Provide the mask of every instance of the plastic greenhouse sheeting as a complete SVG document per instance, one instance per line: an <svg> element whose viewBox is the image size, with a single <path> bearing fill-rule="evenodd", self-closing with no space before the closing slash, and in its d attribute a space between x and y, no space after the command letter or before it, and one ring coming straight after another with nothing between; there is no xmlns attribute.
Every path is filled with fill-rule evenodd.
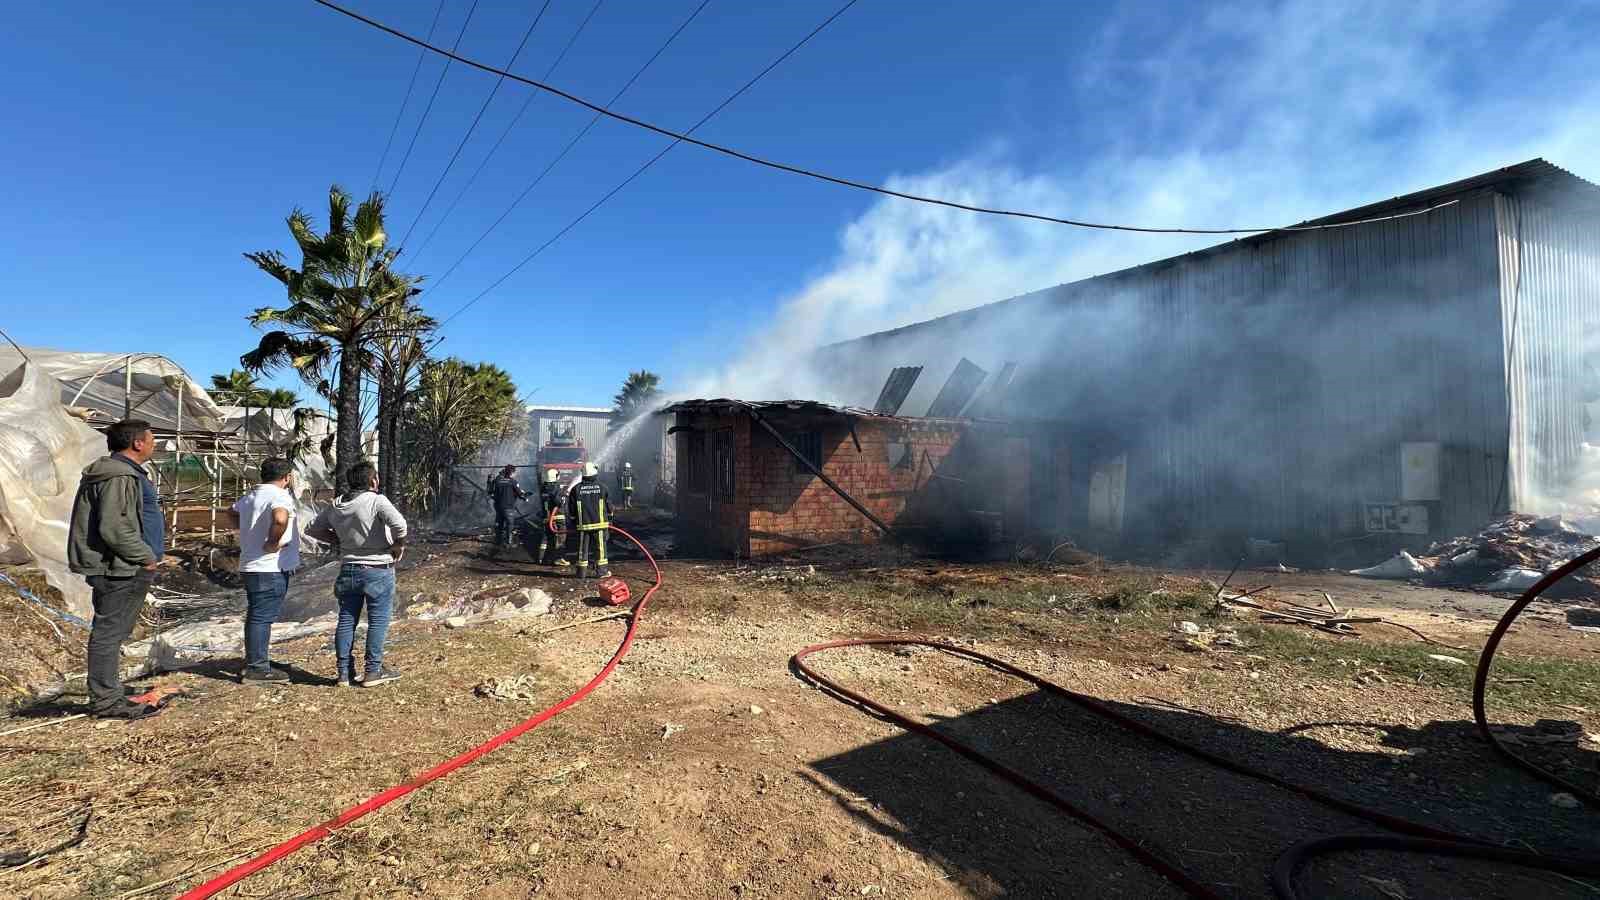
<svg viewBox="0 0 1600 900"><path fill-rule="evenodd" d="M34 564L42 570L48 583L62 593L71 612L86 619L91 613L90 590L83 578L70 572L66 560L68 521L83 468L107 453L104 436L67 412L60 395L60 384L50 373L33 364L0 369L0 562Z"/></svg>
<svg viewBox="0 0 1600 900"><path fill-rule="evenodd" d="M128 371L131 367L131 401L133 417L149 420L158 431L176 431L180 403L184 431L220 431L224 428L222 411L208 393L174 361L155 353L130 353L82 352L25 347L21 350L0 342L0 374L7 373L29 360L58 382L61 404L84 409L89 420L101 426L124 418Z"/></svg>

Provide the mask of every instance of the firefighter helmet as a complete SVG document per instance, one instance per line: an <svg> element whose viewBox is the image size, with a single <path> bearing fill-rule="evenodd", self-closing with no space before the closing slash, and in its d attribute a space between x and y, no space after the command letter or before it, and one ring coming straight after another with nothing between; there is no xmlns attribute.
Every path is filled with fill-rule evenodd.
<svg viewBox="0 0 1600 900"><path fill-rule="evenodd" d="M584 463L583 472L584 477L594 477L598 475L599 470L596 464L592 462Z"/></svg>
<svg viewBox="0 0 1600 900"><path fill-rule="evenodd" d="M631 462L624 462L623 467L624 470L631 470Z"/></svg>
<svg viewBox="0 0 1600 900"><path fill-rule="evenodd" d="M555 469L551 468L546 470L545 479L547 483L557 483L559 479L559 472Z"/></svg>

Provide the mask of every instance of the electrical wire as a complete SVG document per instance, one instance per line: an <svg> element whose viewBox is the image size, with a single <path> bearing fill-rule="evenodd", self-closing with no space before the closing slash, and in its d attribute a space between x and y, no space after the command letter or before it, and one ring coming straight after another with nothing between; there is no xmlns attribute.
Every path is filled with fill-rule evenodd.
<svg viewBox="0 0 1600 900"><path fill-rule="evenodd" d="M436 290L517 207L591 130L603 116L596 112L586 124L507 207L447 269L430 287ZM613 104L620 99L674 42L678 37L700 14L712 0L702 0L698 6L667 38L611 98L607 105ZM434 234L443 223L442 219L434 228Z"/></svg>
<svg viewBox="0 0 1600 900"><path fill-rule="evenodd" d="M574 219L541 244L503 275L439 323L440 329L478 302L564 236L649 169L675 147L687 140L694 140L687 136L702 126L755 85L778 66L799 50L852 7L859 0L849 0L807 34L697 121L682 137L677 137L622 181L607 192Z"/></svg>
<svg viewBox="0 0 1600 900"><path fill-rule="evenodd" d="M312 0L320 5L398 38L482 71L506 75L512 79L549 92L561 98L618 121L756 165L837 185L891 197L971 212L1093 229L1146 233L1179 234L1248 234L1328 230L1407 218L1425 214L1457 204L1458 200L1450 200L1422 209L1382 216L1332 223L1291 226L1267 226L1212 228L1139 226L1104 223L963 203L910 193L762 157L727 146L696 138L605 107L547 83L515 75L444 49L327 0Z"/></svg>
<svg viewBox="0 0 1600 900"><path fill-rule="evenodd" d="M455 149L452 155L419 209L411 224L407 229L400 243L402 249L408 241L411 234L426 212L434 197L481 121L484 115L506 80L506 75L501 75L496 80L491 90ZM550 7L552 0L545 0L505 66L508 70L514 64L523 51L543 17Z"/></svg>
<svg viewBox="0 0 1600 900"><path fill-rule="evenodd" d="M457 61L454 52L459 46L478 6L479 0L474 0L448 55L451 57L441 71L428 102L408 144L407 148L395 173L387 193L392 196L407 162L424 127L452 63Z"/></svg>
<svg viewBox="0 0 1600 900"><path fill-rule="evenodd" d="M427 49L419 49L416 62L401 106L398 110L370 187L369 193L376 192L384 165L392 148L393 142L411 97L424 60L427 56ZM444 0L440 0L428 32L428 40L432 40L444 7Z"/></svg>
<svg viewBox="0 0 1600 900"><path fill-rule="evenodd" d="M419 256L453 213L489 162L494 156L534 101L543 92L536 90L531 92L517 112L507 124L490 150L464 184L452 202L421 243L413 252L413 256ZM588 15L584 18L545 73L544 77L547 81L561 64L603 4L604 0L596 0Z"/></svg>

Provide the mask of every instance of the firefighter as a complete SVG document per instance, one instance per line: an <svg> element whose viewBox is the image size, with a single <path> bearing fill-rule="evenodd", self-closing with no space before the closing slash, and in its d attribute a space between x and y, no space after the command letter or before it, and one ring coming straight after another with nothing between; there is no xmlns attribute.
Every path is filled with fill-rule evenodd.
<svg viewBox="0 0 1600 900"><path fill-rule="evenodd" d="M617 476L618 489L622 496L622 509L631 509L634 490L634 477L630 462L624 462Z"/></svg>
<svg viewBox="0 0 1600 900"><path fill-rule="evenodd" d="M593 463L585 463L581 481L573 487L568 496L568 521L578 536L578 578L588 578L591 547L596 552L595 561L599 577L606 577L610 575L606 550L610 508L608 492L598 478L598 467Z"/></svg>
<svg viewBox="0 0 1600 900"><path fill-rule="evenodd" d="M515 465L507 465L489 483L489 492L496 514L494 541L496 552L509 543L512 531L512 522L517 503L528 496L515 479Z"/></svg>
<svg viewBox="0 0 1600 900"><path fill-rule="evenodd" d="M541 564L565 567L570 565L561 552L566 520L563 510L559 472L553 468L546 471L544 481L540 488L541 510L541 538L538 557Z"/></svg>

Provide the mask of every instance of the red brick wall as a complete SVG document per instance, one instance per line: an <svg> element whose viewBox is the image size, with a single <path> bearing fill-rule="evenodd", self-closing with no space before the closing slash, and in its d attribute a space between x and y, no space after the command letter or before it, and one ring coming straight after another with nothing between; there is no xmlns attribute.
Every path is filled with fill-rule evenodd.
<svg viewBox="0 0 1600 900"><path fill-rule="evenodd" d="M929 472L937 467L960 438L959 427L945 424L909 427L898 423L857 420L858 451L847 425L834 418L810 420L768 414L769 421L784 432L819 430L822 437L822 470L843 489L882 520L892 525L903 516L909 499L929 481ZM759 424L752 428L749 461L749 554L758 555L833 541L875 541L882 538L881 531L814 475L797 473L797 462ZM910 464L891 468L888 457L889 443L909 444Z"/></svg>
<svg viewBox="0 0 1600 900"><path fill-rule="evenodd" d="M822 471L876 516L892 525L936 531L960 520L967 509L983 507L1004 515L1007 534L1027 528L1030 498L1028 441L1014 434L950 422L857 420L858 450L847 423L839 417L765 412L763 417L787 436L814 430L821 434ZM882 532L817 477L805 471L769 433L745 414L679 413L676 424L701 433L707 478L706 490L689 490L689 430L675 434L677 481L677 536L681 548L742 557L763 555L833 541L878 541ZM717 501L714 449L717 433L730 433L736 451L732 502ZM890 445L905 446L904 463L890 466ZM952 459L965 440L977 442Z"/></svg>

